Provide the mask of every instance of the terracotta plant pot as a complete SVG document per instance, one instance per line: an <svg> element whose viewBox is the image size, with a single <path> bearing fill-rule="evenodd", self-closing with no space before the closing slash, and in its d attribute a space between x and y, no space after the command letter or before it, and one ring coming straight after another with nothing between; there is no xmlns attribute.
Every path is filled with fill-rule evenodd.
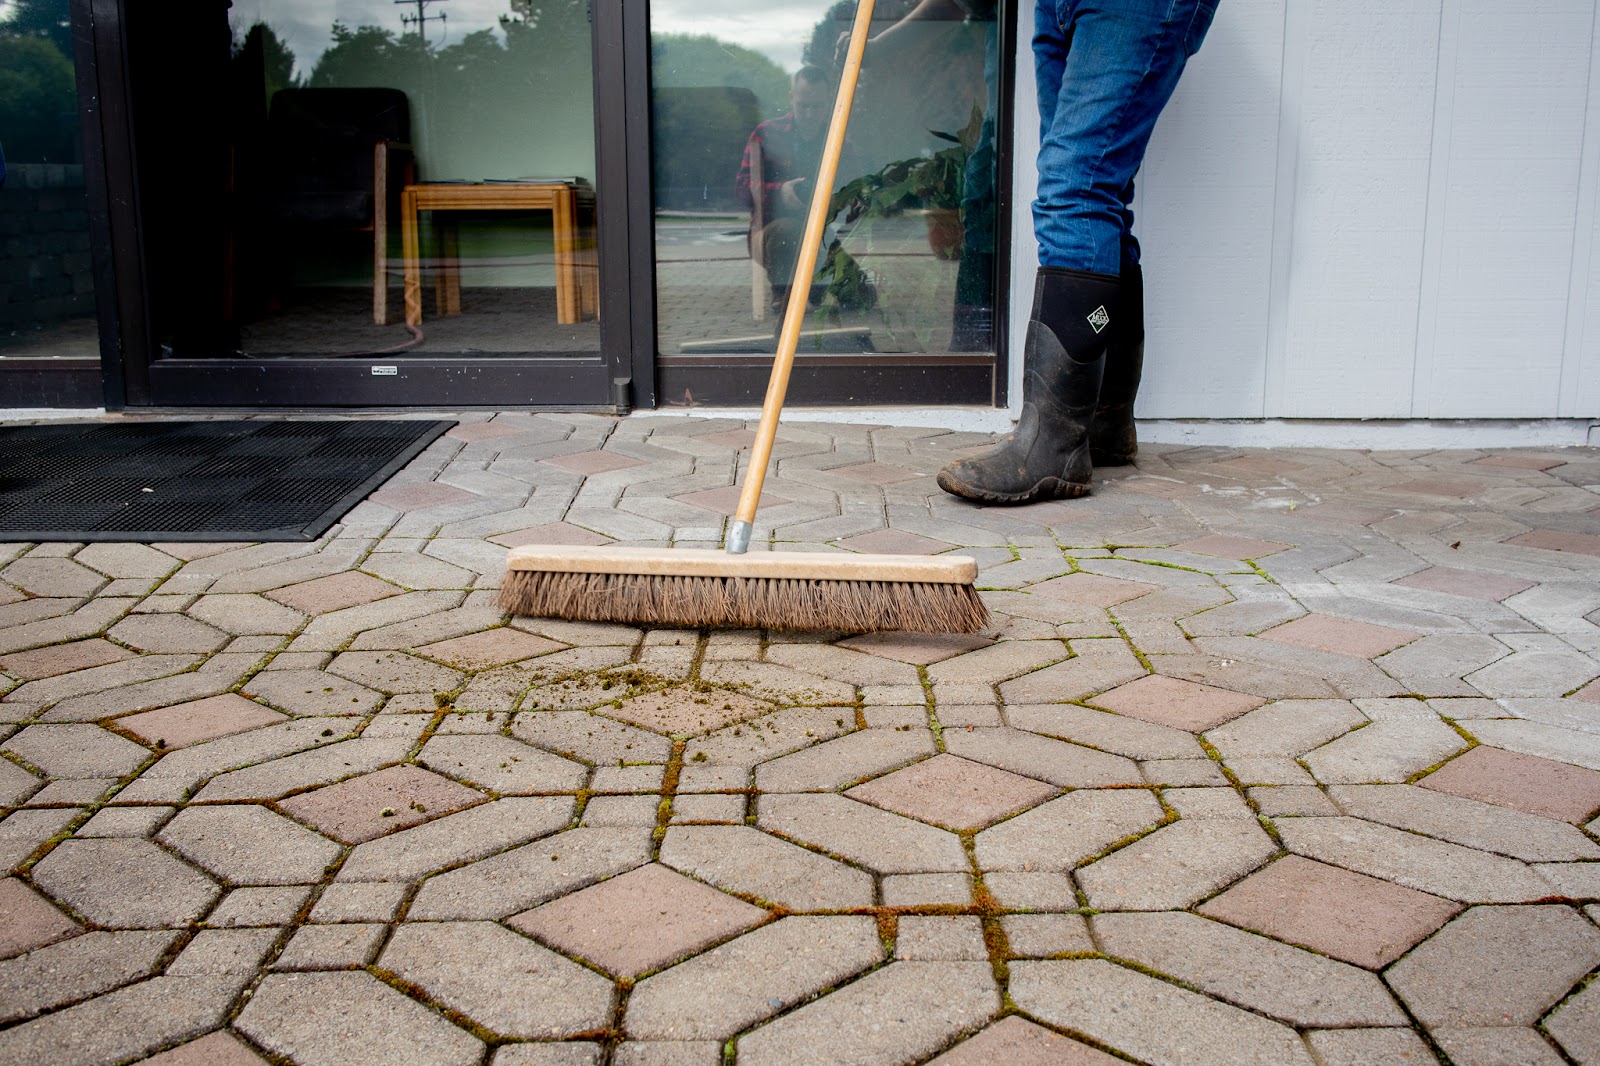
<svg viewBox="0 0 1600 1066"><path fill-rule="evenodd" d="M961 258L963 243L963 229L959 209L953 208L930 208L923 211L930 247L936 257L943 260L957 260Z"/></svg>

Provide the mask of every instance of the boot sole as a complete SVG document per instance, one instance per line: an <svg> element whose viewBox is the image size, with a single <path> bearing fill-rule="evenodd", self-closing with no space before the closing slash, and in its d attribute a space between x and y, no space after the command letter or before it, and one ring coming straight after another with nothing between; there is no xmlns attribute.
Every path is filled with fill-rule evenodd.
<svg viewBox="0 0 1600 1066"><path fill-rule="evenodd" d="M1052 477L1042 479L1030 489L1019 493L997 493L961 482L941 471L936 479L938 484L943 490L959 497L986 503L1017 505L1052 499L1071 499L1089 495L1092 490L1090 484L1072 482Z"/></svg>

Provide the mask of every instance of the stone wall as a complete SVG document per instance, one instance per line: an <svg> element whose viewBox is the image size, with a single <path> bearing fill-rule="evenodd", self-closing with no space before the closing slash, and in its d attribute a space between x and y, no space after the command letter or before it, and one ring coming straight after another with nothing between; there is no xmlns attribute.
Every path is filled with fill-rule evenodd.
<svg viewBox="0 0 1600 1066"><path fill-rule="evenodd" d="M0 332L10 333L95 313L93 279L83 171L82 165L46 164L12 164L0 196Z"/></svg>

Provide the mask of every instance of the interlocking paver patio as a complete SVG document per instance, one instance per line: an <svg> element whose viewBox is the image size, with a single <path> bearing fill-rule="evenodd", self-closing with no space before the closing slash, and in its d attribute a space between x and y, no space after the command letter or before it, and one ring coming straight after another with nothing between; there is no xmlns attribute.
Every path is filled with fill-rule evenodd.
<svg viewBox="0 0 1600 1066"><path fill-rule="evenodd" d="M773 548L976 555L995 624L975 635L733 632L504 618L493 603L507 547L525 543L711 543L736 494L732 458L753 436L742 420L475 413L320 541L305 544L9 545L0 550L0 961L0 1059L31 1062L308 1063L470 1062L482 1066L719 1064L730 1040L741 1062L1229 1062L1352 1064L1431 1061L1531 1063L1597 1055L1594 913L1600 913L1600 644L1597 640L1600 464L1589 451L1379 453L1141 447L1140 467L1106 472L1092 497L1012 509L963 505L920 476L986 443L985 434L811 423L786 431L767 485ZM994 1022L1002 991L1025 1013ZM1284 511L1286 490L1320 501Z"/></svg>

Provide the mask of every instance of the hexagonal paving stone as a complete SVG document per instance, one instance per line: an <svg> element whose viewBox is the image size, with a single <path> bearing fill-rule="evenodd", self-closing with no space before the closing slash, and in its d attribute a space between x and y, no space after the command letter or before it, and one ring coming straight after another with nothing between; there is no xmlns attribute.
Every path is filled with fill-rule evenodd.
<svg viewBox="0 0 1600 1066"><path fill-rule="evenodd" d="M121 661L132 657L133 653L104 639L91 638L0 656L0 671L23 681L53 676Z"/></svg>
<svg viewBox="0 0 1600 1066"><path fill-rule="evenodd" d="M1055 578L1026 587L1025 591L1031 594L1042 595L1071 602L1106 608L1146 595L1159 589L1156 585L1079 572Z"/></svg>
<svg viewBox="0 0 1600 1066"><path fill-rule="evenodd" d="M153 928L179 926L198 918L221 893L221 889L208 877L144 839L73 839L62 842L34 867L30 874L38 887L67 904L94 923L113 928Z"/></svg>
<svg viewBox="0 0 1600 1066"><path fill-rule="evenodd" d="M232 693L219 695L116 719L115 726L160 749L174 749L259 728L288 720L286 716Z"/></svg>
<svg viewBox="0 0 1600 1066"><path fill-rule="evenodd" d="M1262 638L1309 649L1368 659L1374 658L1418 638L1419 633L1322 614L1311 614L1260 633Z"/></svg>
<svg viewBox="0 0 1600 1066"><path fill-rule="evenodd" d="M975 852L981 869L996 870L1065 872L1120 840L1156 825L1165 815L1151 791L1128 789L1107 790L1079 789L978 834L975 840Z"/></svg>
<svg viewBox="0 0 1600 1066"><path fill-rule="evenodd" d="M461 809L486 798L482 793L415 766L407 765L386 768L282 800L278 805L296 818L345 843L359 843Z"/></svg>
<svg viewBox="0 0 1600 1066"><path fill-rule="evenodd" d="M1181 679L1149 675L1091 698L1095 705L1152 723L1199 733L1213 728L1265 704L1264 698Z"/></svg>
<svg viewBox="0 0 1600 1066"><path fill-rule="evenodd" d="M589 960L619 976L630 977L649 971L762 922L768 913L654 863L512 917L509 924L561 950Z"/></svg>
<svg viewBox="0 0 1600 1066"><path fill-rule="evenodd" d="M662 733L678 735L698 735L769 713L775 708L770 704L722 689L675 687L623 700L619 706L600 706L597 713Z"/></svg>
<svg viewBox="0 0 1600 1066"><path fill-rule="evenodd" d="M260 885L315 883L322 879L325 869L341 854L339 846L262 806L252 805L192 806L179 813L156 837L177 850L185 857L223 879L235 884Z"/></svg>
<svg viewBox="0 0 1600 1066"><path fill-rule="evenodd" d="M402 1063L413 1066L475 1066L483 1060L484 1044L440 1016L364 972L275 974L266 977L236 1021L236 1028L266 1049L292 1061L319 1066L364 1066L373 1062Z"/></svg>
<svg viewBox="0 0 1600 1066"><path fill-rule="evenodd" d="M840 647L876 655L914 665L927 665L989 646L994 641L980 634L918 634L898 632L859 635L838 642Z"/></svg>
<svg viewBox="0 0 1600 1066"><path fill-rule="evenodd" d="M504 736L494 735L465 736L455 735L434 735L418 755L419 765L505 795L576 791L584 785L588 771L584 765L545 752Z"/></svg>
<svg viewBox="0 0 1600 1066"><path fill-rule="evenodd" d="M21 767L0 757L0 805L10 806L19 803L45 783Z"/></svg>
<svg viewBox="0 0 1600 1066"><path fill-rule="evenodd" d="M111 628L108 635L140 651L155 653L188 652L214 652L223 647L231 638L229 634L197 619L179 614L132 615Z"/></svg>
<svg viewBox="0 0 1600 1066"><path fill-rule="evenodd" d="M556 641L507 627L439 641L416 648L419 654L464 670L477 671L520 661L560 649L566 646Z"/></svg>
<svg viewBox="0 0 1600 1066"><path fill-rule="evenodd" d="M405 692L448 692L460 687L464 679L462 674L399 651L378 652L346 652L337 656L329 668L331 672L390 694Z"/></svg>
<svg viewBox="0 0 1600 1066"><path fill-rule="evenodd" d="M1416 783L1426 788L1570 822L1584 822L1600 808L1600 772L1480 744Z"/></svg>
<svg viewBox="0 0 1600 1066"><path fill-rule="evenodd" d="M266 593L268 597L294 609L310 615L323 614L401 594L402 590L388 583L363 573L352 571L322 577L276 589Z"/></svg>
<svg viewBox="0 0 1600 1066"><path fill-rule="evenodd" d="M990 1026L931 1061L927 1066L990 1066L1001 1062L1011 1066L1113 1066L1124 1061L1089 1046L1070 1039L1013 1014Z"/></svg>
<svg viewBox="0 0 1600 1066"><path fill-rule="evenodd" d="M275 707L296 715L358 715L371 713L383 704L383 695L365 687L331 674L313 670L265 670L252 677L241 690L244 695L263 700Z"/></svg>
<svg viewBox="0 0 1600 1066"><path fill-rule="evenodd" d="M24 882L14 877L0 880L0 959L10 958L79 933L83 928Z"/></svg>
<svg viewBox="0 0 1600 1066"><path fill-rule="evenodd" d="M944 753L848 790L845 795L909 817L956 830L976 830L1049 799L1058 790L1042 782Z"/></svg>
<svg viewBox="0 0 1600 1066"><path fill-rule="evenodd" d="M94 725L84 724L31 725L5 742L5 748L41 769L52 778L98 778L119 777L133 771L151 757L151 753L143 747Z"/></svg>

